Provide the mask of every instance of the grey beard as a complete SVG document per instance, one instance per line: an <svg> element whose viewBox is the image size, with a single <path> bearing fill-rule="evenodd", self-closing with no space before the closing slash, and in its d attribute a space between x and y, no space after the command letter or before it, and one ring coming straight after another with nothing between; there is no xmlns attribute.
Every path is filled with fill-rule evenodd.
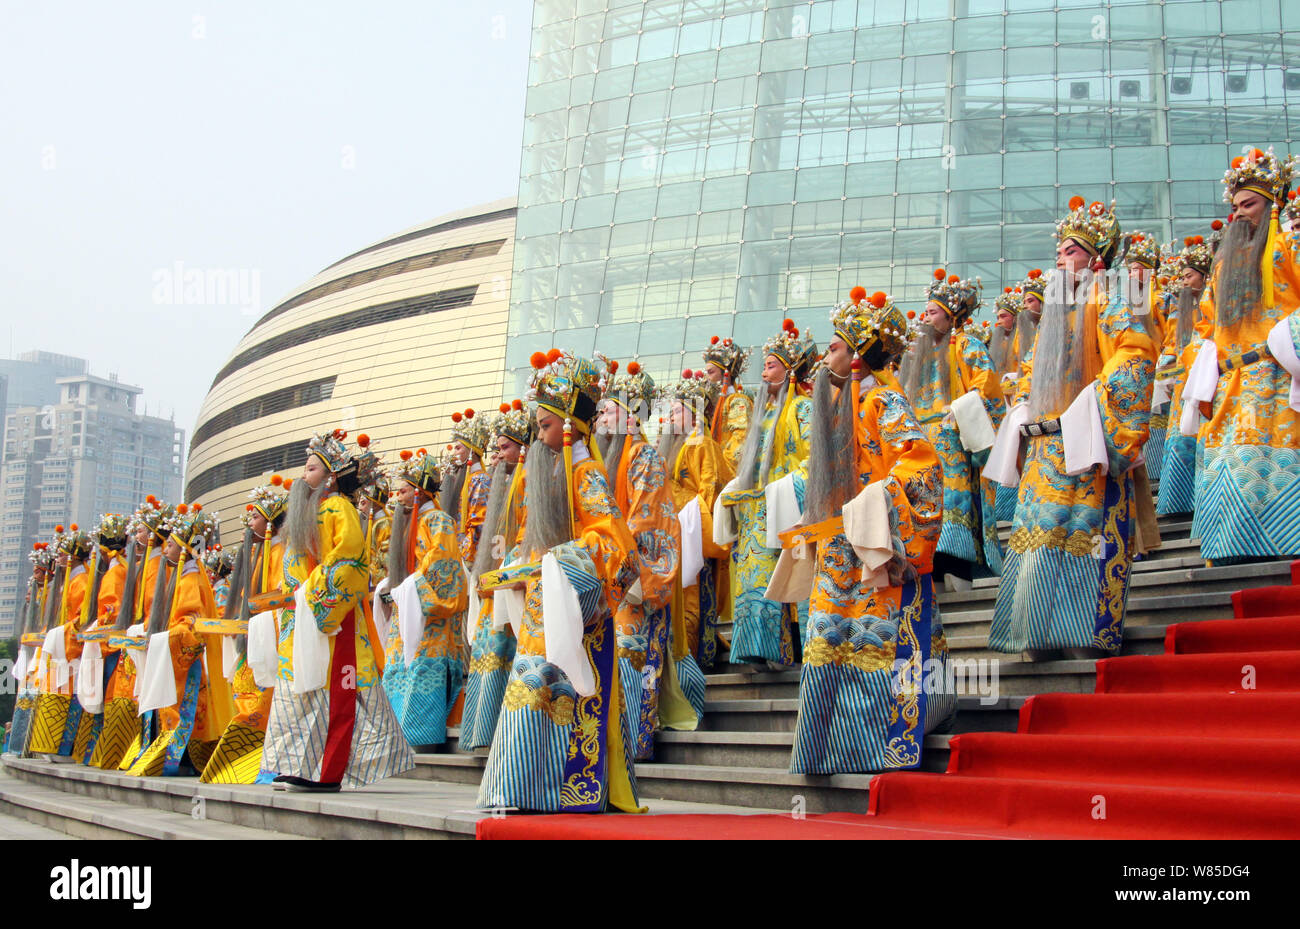
<svg viewBox="0 0 1300 929"><path fill-rule="evenodd" d="M509 529L506 523L509 515L506 505L514 467L502 459L494 466L491 476L483 526L472 568L472 574L475 581L483 572L495 569L500 564L508 545ZM502 556L496 555L499 550Z"/></svg>
<svg viewBox="0 0 1300 929"><path fill-rule="evenodd" d="M1085 285L1077 289L1076 305L1069 306L1055 299L1046 302L1035 340L1033 354L1033 368L1029 395L1030 413L1036 418L1055 416L1064 411L1083 388L1087 376L1086 367L1090 354L1095 352L1096 333L1087 326L1086 306L1091 285L1090 277Z"/></svg>
<svg viewBox="0 0 1300 929"><path fill-rule="evenodd" d="M438 507L459 526L460 514L459 510L462 490L469 470L468 464L455 467L450 474L443 477L438 496Z"/></svg>
<svg viewBox="0 0 1300 929"><path fill-rule="evenodd" d="M656 449L664 463L666 473L672 479L678 455L688 435L677 434L677 430L669 428L662 434L658 440Z"/></svg>
<svg viewBox="0 0 1300 929"><path fill-rule="evenodd" d="M813 413L810 431L810 451L805 508L807 524L815 524L839 515L844 505L855 496L860 479L856 471L855 441L856 435L853 418L852 392L860 386L851 379L836 393L831 383L828 369L824 367L818 371L814 383L812 402Z"/></svg>
<svg viewBox="0 0 1300 929"><path fill-rule="evenodd" d="M1019 354L1010 370L1018 373L1019 365L1031 354L1040 321L1027 310L1023 310L1018 314L1016 332Z"/></svg>
<svg viewBox="0 0 1300 929"><path fill-rule="evenodd" d="M1178 291L1178 320L1176 332L1176 353L1180 353L1191 341L1195 332L1195 323L1199 312L1200 294L1184 286Z"/></svg>
<svg viewBox="0 0 1300 929"><path fill-rule="evenodd" d="M597 446L605 466L605 473L612 494L617 485L617 481L620 463L625 449L628 437L623 431L616 433L598 433L596 437Z"/></svg>
<svg viewBox="0 0 1300 929"><path fill-rule="evenodd" d="M328 479L323 480L318 487L313 490L306 480L295 480L289 496L285 525L286 529L286 552L308 557L319 564L321 550L319 526L318 522L320 505L329 492Z"/></svg>
<svg viewBox="0 0 1300 929"><path fill-rule="evenodd" d="M939 335L930 324L920 324L917 340L904 358L902 371L904 391L910 402L916 405L924 388L932 381L936 382L941 406L947 406L951 401L950 366L944 353L948 350L950 333Z"/></svg>
<svg viewBox="0 0 1300 929"><path fill-rule="evenodd" d="M738 489L745 490L766 485L771 463L776 428L780 423L774 421L772 435L765 440L763 426L766 402L762 394L767 385L763 384L753 410L746 435L739 458L737 467ZM775 399L775 403L778 416L783 408L790 386L790 381L788 377L783 380ZM759 471L755 475L756 465Z"/></svg>
<svg viewBox="0 0 1300 929"><path fill-rule="evenodd" d="M569 508L569 489L561 455L551 449L538 439L530 446L525 465L525 499L526 517L522 548L525 553L544 553L557 545L571 540L572 536Z"/></svg>
<svg viewBox="0 0 1300 929"><path fill-rule="evenodd" d="M989 349L994 371L998 373L1005 373L1015 370L1015 360L1012 353L1013 347L1014 329L1009 333L1000 326L995 326L992 331Z"/></svg>
<svg viewBox="0 0 1300 929"><path fill-rule="evenodd" d="M1214 269L1218 271L1215 292L1216 324L1221 328L1232 326L1256 310L1262 300L1262 283L1261 260L1269 238L1265 219L1257 226L1252 226L1247 220L1240 219L1229 224L1216 254Z"/></svg>

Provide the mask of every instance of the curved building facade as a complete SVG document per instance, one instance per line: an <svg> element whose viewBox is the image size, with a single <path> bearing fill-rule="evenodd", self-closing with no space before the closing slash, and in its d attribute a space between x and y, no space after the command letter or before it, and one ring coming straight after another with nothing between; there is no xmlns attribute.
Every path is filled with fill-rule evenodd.
<svg viewBox="0 0 1300 929"><path fill-rule="evenodd" d="M496 407L501 397L515 225L515 200L503 200L442 217L369 246L330 265L262 317L242 339L217 374L201 408L190 445L184 496L223 511L224 540L234 539L249 490L277 471L294 477L301 468L310 434L339 426L370 435L388 462L404 447L436 447L448 441L453 410Z"/></svg>
<svg viewBox="0 0 1300 929"><path fill-rule="evenodd" d="M1073 194L1116 203L1123 228L1170 239L1199 231L1225 213L1219 181L1231 157L1246 145L1286 149L1293 137L1286 105L1300 99L1300 68L1286 66L1300 48L1300 4L1281 0L771 0L537 0L534 15L507 360L515 384L524 376L529 354L562 336L563 344L641 361L656 377L694 363L711 334L732 335L743 344L761 344L787 314L825 339L826 311L857 284L883 289L918 308L933 269L940 264L984 282L986 302L1033 266L1048 267L1054 255L1053 226Z"/></svg>

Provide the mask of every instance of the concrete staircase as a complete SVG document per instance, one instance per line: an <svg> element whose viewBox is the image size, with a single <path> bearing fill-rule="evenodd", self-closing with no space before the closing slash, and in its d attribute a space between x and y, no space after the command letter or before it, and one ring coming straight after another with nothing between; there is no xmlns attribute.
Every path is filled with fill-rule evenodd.
<svg viewBox="0 0 1300 929"><path fill-rule="evenodd" d="M454 728L444 752L418 755L415 770L363 790L332 795L307 795L272 791L264 786L199 785L195 779L132 778L75 765L6 757L0 780L0 814L73 835L218 838L284 836L323 838L470 838L478 819L492 814L473 809L487 751L460 752ZM653 812L865 811L871 774L808 776L788 773L798 703L799 669L778 672L722 661L709 676L705 718L700 732L660 732L654 761L636 766L641 796ZM1186 518L1161 521L1162 547L1134 566L1122 654L1158 654L1170 623L1232 617L1231 593L1240 588L1289 583L1289 561L1206 569ZM1047 692L1091 693L1095 685L1095 661L1060 661L1032 664L987 650L987 638L998 581L990 577L968 590L939 595L948 643L955 659L984 659L984 667L997 670L997 690L993 696L961 696L952 732L1015 731L1020 707L1030 695ZM926 737L923 769L942 772L947 766L949 732Z"/></svg>

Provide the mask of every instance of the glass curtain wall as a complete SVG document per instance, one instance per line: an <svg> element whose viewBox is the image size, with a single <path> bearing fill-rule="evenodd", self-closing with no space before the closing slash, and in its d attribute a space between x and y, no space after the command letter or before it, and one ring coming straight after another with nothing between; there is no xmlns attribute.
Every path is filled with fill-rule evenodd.
<svg viewBox="0 0 1300 929"><path fill-rule="evenodd" d="M934 267L983 279L988 306L1002 286L1053 260L1053 224L1072 195L1116 202L1122 225L1169 240L1200 231L1225 212L1219 181L1230 157L1246 145L1289 149L1288 103L1300 101L1300 66L1284 67L1300 50L1300 4L1287 0L1206 0L1096 4L1079 0L540 0L535 4L511 300L507 390L523 390L530 353L556 345L640 362L658 378L698 365L700 349L716 334L759 345L788 315L826 341L826 310L858 283L919 309Z"/></svg>

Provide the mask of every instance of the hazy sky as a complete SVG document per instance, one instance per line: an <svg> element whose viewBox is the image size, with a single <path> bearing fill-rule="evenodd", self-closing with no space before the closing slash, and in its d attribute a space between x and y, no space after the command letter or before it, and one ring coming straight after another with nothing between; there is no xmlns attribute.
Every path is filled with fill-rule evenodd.
<svg viewBox="0 0 1300 929"><path fill-rule="evenodd" d="M150 413L173 414L188 438L211 379L255 319L322 268L374 241L447 212L517 193L532 3L521 0L452 3L438 0L202 2L38 3L0 0L0 353L6 357L35 348L86 357L92 372L142 386ZM173 303L162 302L179 261L181 271L237 269L260 290L260 306L245 310L233 294L226 305L195 306L178 293Z"/></svg>

